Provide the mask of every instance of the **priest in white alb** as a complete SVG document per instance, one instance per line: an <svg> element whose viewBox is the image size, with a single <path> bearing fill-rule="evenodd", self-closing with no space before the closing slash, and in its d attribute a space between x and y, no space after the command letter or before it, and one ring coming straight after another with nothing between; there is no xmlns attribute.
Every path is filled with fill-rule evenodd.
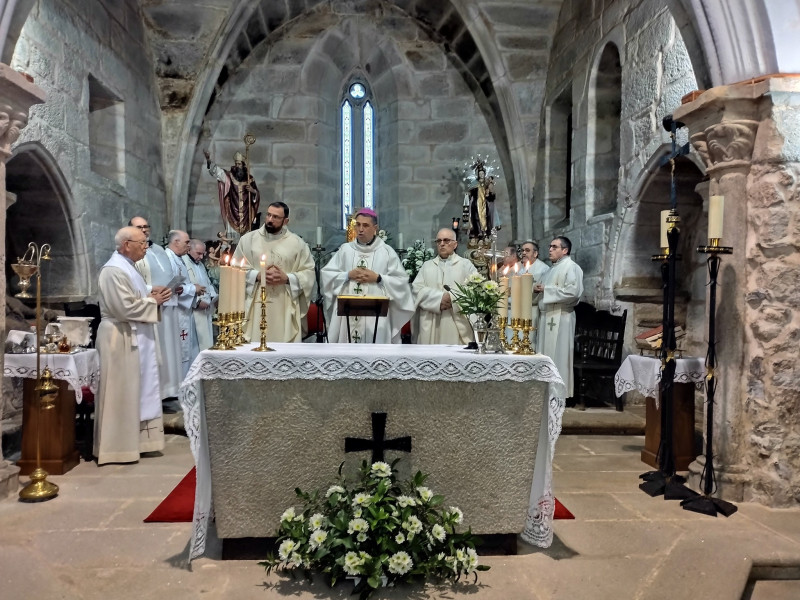
<svg viewBox="0 0 800 600"><path fill-rule="evenodd" d="M378 317L376 344L401 343L401 328L410 320L414 313L414 303L407 274L395 251L378 236L378 216L371 208L361 208L355 216L356 239L341 246L323 269L320 276L325 305L329 342L372 343L375 327L375 318L370 316L350 317L350 329L348 337L348 324L345 315L337 315L337 298L341 295L384 297L390 299L387 317Z"/></svg>
<svg viewBox="0 0 800 600"><path fill-rule="evenodd" d="M570 258L572 242L562 235L552 241L549 247L549 255L552 266L540 283L533 285L534 301L539 305L538 345L537 350L552 359L567 388L567 397L572 397L574 388L573 365L573 356L576 319L574 310L583 292L583 270Z"/></svg>
<svg viewBox="0 0 800 600"><path fill-rule="evenodd" d="M539 257L539 248L538 243L531 240L523 242L521 249L521 261L525 266L523 273L529 273L533 275L533 285L541 282L544 276L550 269ZM535 327L538 328L539 311L538 304L534 301L532 309L532 320ZM531 332L531 341L535 349L537 348L538 334L537 328Z"/></svg>
<svg viewBox="0 0 800 600"><path fill-rule="evenodd" d="M302 342L305 317L308 311L315 283L315 264L308 245L300 236L289 231L289 207L281 201L274 201L267 207L264 225L258 229L244 234L239 241L234 256L237 266L244 257L248 270L246 276L245 309L246 327L244 337L251 342L260 340L261 298L262 285L266 291L266 313L267 325L266 338L268 342Z"/></svg>
<svg viewBox="0 0 800 600"><path fill-rule="evenodd" d="M195 296L192 314L191 356L193 360L201 350L209 349L214 345L213 332L213 315L218 294L208 276L203 260L206 253L206 247L204 241L191 238L189 252L182 257L187 268L190 281L194 284L202 286L206 292Z"/></svg>
<svg viewBox="0 0 800 600"><path fill-rule="evenodd" d="M141 453L161 450L164 446L164 437L154 324L159 320L159 308L170 296L170 289L155 285L151 290L133 264L146 256L148 240L142 230L132 226L119 229L115 237L116 251L100 271L98 285L101 316L96 343L100 359L101 369L98 397L94 419L95 429L93 451L99 465L110 463L138 462Z"/></svg>
<svg viewBox="0 0 800 600"><path fill-rule="evenodd" d="M456 284L462 284L470 273L475 273L476 269L472 262L455 254L458 244L454 230L443 227L437 234L436 245L437 256L425 262L413 282L412 287L416 308L414 333L417 344L467 344L473 340L473 330L466 316L461 313L453 301L452 292L445 289L446 285L451 291L456 291Z"/></svg>
<svg viewBox="0 0 800 600"><path fill-rule="evenodd" d="M169 402L176 403L180 384L182 380L181 355L177 306L178 300L177 296L172 296L164 304L161 310L161 318L156 327L156 339L159 352L159 375L161 399L169 406ZM137 261L135 266L151 290L153 286L167 286L178 273L166 253L164 248L150 240L150 225L144 217L136 216L129 221L130 225L143 231L150 243L145 257Z"/></svg>

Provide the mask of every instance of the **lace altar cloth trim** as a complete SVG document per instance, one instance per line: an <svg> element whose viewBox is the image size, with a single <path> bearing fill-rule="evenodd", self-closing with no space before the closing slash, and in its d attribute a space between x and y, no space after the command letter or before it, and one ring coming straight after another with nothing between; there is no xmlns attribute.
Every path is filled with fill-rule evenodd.
<svg viewBox="0 0 800 600"><path fill-rule="evenodd" d="M230 380L246 378L259 380L314 379L334 380L338 379L409 380L474 382L510 380L515 382L538 381L549 384L548 419L542 419L531 496L531 501L522 538L529 543L542 547L550 547L553 537L552 523L555 506L552 490L552 459L561 427L565 403L565 386L551 359L545 356L480 355L457 346L329 344L272 344L275 353L252 353L257 344L251 344L232 351L203 351L198 355L181 385L180 398L184 414L185 427L197 468L197 482L192 539L190 543L190 560L203 555L209 522L214 519L211 495L210 466L201 380L216 379Z"/></svg>
<svg viewBox="0 0 800 600"><path fill-rule="evenodd" d="M47 365L53 374L53 378L66 381L74 390L76 402L81 404L82 398L81 388L86 386L96 395L100 376L100 364L97 349L86 349L79 352L68 354L42 354L40 358L40 364L42 371ZM36 354L4 354L4 377L37 378L36 361Z"/></svg>
<svg viewBox="0 0 800 600"><path fill-rule="evenodd" d="M661 376L661 362L657 358L634 355L629 355L622 364L615 375L615 392L617 397L628 391L636 390L646 397L654 398L658 407L659 394L658 394ZM676 370L674 378L674 383L692 383L698 387L705 381L706 369L703 359L698 357L676 359Z"/></svg>

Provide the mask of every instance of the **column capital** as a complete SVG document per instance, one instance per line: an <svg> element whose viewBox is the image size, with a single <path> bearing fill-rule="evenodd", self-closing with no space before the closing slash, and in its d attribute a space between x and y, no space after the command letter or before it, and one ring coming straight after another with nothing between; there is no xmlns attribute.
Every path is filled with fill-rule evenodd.
<svg viewBox="0 0 800 600"><path fill-rule="evenodd" d="M0 160L5 162L11 153L10 147L18 139L22 129L27 125L29 108L33 105L44 102L45 98L45 92L26 77L4 64L0 63Z"/></svg>

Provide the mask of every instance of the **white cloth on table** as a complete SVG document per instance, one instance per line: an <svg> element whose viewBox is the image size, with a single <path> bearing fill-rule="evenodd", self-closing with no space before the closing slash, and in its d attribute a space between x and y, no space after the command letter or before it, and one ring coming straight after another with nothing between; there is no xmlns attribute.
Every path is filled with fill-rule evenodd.
<svg viewBox="0 0 800 600"><path fill-rule="evenodd" d="M478 383L487 381L544 382L549 385L547 419L542 419L532 485L530 506L522 536L525 541L541 547L548 547L553 541L552 523L555 505L552 490L552 460L565 406L565 387L552 361L547 356L482 355L462 350L460 346L429 345L405 345L402 353L392 344L363 346L346 344L328 345L271 343L276 353L252 353L255 343L233 351L203 350L195 361L181 386L181 401L186 429L197 470L193 533L190 548L190 560L204 554L208 524L212 514L210 464L203 398L202 381L210 379L230 380L247 378L261 380L332 380L345 379L454 381Z"/></svg>
<svg viewBox="0 0 800 600"><path fill-rule="evenodd" d="M100 364L98 351L94 349L84 349L66 354L42 354L40 361L42 371L45 366L49 367L54 379L66 381L74 390L76 403L82 403L82 387L88 387L92 393L97 394L100 375ZM26 354L4 354L4 377L37 378L36 353Z"/></svg>
<svg viewBox="0 0 800 600"><path fill-rule="evenodd" d="M636 390L646 397L654 398L656 403L656 409L659 405L659 389L661 378L661 362L658 358L635 355L629 355L623 362L615 375L615 393L617 397L629 391ZM698 386L704 382L707 372L703 358L694 357L676 359L676 370L674 378L674 383L692 383Z"/></svg>

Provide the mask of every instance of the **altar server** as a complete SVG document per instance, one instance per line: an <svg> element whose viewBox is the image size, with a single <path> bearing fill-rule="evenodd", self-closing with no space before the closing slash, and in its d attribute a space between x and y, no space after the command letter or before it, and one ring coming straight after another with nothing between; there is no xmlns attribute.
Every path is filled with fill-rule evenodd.
<svg viewBox="0 0 800 600"><path fill-rule="evenodd" d="M389 310L387 316L378 319L376 343L401 343L401 328L409 321L414 312L414 302L406 271L394 250L378 236L378 216L372 209L362 208L357 213L355 219L356 239L341 246L321 272L321 285L324 296L326 316L329 327L328 337L331 343L348 342L347 320L344 315L337 315L337 298L341 295L389 297ZM354 343L372 343L375 324L374 317L350 317L350 340Z"/></svg>
<svg viewBox="0 0 800 600"><path fill-rule="evenodd" d="M475 273L476 269L471 261L455 254L458 244L455 233L451 228L443 228L437 233L436 244L437 256L423 264L412 284L412 289L417 310L414 332L418 344L466 344L473 340L472 328L466 316L462 315L457 306L453 302L452 292L456 290L456 284L463 284L469 274ZM444 286L448 286L453 291L447 291Z"/></svg>
<svg viewBox="0 0 800 600"><path fill-rule="evenodd" d="M538 351L550 357L553 361L567 388L567 397L573 397L573 355L576 319L574 309L578 303L583 292L583 271L570 257L572 242L562 235L552 241L549 247L549 255L552 267L544 276L542 282L534 285L534 302L538 302L539 311L538 340Z"/></svg>
<svg viewBox="0 0 800 600"><path fill-rule="evenodd" d="M116 251L101 269L99 276L99 302L102 318L99 326L96 343L100 358L101 368L100 383L95 416L95 430L93 452L99 464L135 462L139 460L140 453L164 449L164 439L154 323L159 319L159 307L172 295L168 288L156 286L149 291L143 278L134 266L135 262L142 259L147 251L147 236L137 227L126 227L119 230L115 237Z"/></svg>
<svg viewBox="0 0 800 600"><path fill-rule="evenodd" d="M305 317L308 311L315 283L315 264L308 245L300 236L289 231L289 206L277 200L267 207L263 226L242 236L234 254L234 260L237 264L243 257L246 261L246 274L245 311L247 321L245 338L251 341L258 341L260 337L261 309L261 288L265 285L267 301L266 311L267 327L267 342L302 342ZM263 271L265 281L261 281L261 260L265 262Z"/></svg>

